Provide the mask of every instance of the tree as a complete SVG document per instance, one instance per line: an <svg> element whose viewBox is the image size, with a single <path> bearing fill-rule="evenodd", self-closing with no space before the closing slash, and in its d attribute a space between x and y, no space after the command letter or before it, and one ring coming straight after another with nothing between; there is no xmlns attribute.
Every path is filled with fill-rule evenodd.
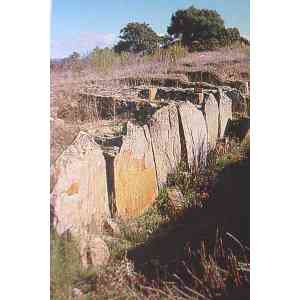
<svg viewBox="0 0 300 300"><path fill-rule="evenodd" d="M121 29L119 38L121 39L116 46L115 44L114 50L119 53L124 51L137 53L142 52L151 52L158 47L160 41L160 37L156 34L148 24L144 23L140 23L134 22L136 23L128 23L125 27Z"/></svg>
<svg viewBox="0 0 300 300"><path fill-rule="evenodd" d="M220 15L216 11L212 10L202 9L198 9L192 6L187 9L183 10L178 10L171 18L171 24L167 30L169 34L175 37L181 37L183 44L190 46L195 41L204 41L218 39L218 37L223 30L225 30L224 21Z"/></svg>

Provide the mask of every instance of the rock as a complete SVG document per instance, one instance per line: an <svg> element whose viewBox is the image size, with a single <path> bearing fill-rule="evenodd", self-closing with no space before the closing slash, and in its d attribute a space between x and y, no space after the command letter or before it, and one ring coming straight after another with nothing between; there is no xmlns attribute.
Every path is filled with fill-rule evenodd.
<svg viewBox="0 0 300 300"><path fill-rule="evenodd" d="M207 133L207 128L205 120L202 111L197 109L194 105L189 102L185 102L178 105L178 109L180 117L180 121L182 125L182 138L181 136L183 150L181 152L186 151L187 159L189 167L191 168L195 166L198 167L205 164L207 155L208 148L207 141L208 138ZM181 131L181 125L179 129Z"/></svg>
<svg viewBox="0 0 300 300"><path fill-rule="evenodd" d="M82 296L83 296L83 292L79 289L77 288L73 288L72 291L72 295L74 298L78 298Z"/></svg>
<svg viewBox="0 0 300 300"><path fill-rule="evenodd" d="M183 195L179 189L175 188L168 188L167 190L168 202L170 209L174 216L176 215L178 211L182 210L184 205L185 200Z"/></svg>
<svg viewBox="0 0 300 300"><path fill-rule="evenodd" d="M158 192L155 165L149 130L147 126L136 126L129 122L127 128L127 134L123 139L123 144L118 154L115 159L114 167L115 171L115 190L117 211L120 216L127 217L131 217L139 215L154 202Z"/></svg>
<svg viewBox="0 0 300 300"><path fill-rule="evenodd" d="M178 113L176 105L172 103L172 104L162 108L155 113L149 123L149 129L152 142L157 176L158 185L161 186L166 183L168 174L173 173L178 165L181 159L182 152L181 151L181 144L179 130L179 122Z"/></svg>
<svg viewBox="0 0 300 300"><path fill-rule="evenodd" d="M102 266L106 265L110 257L109 249L105 242L99 237L92 237L88 243L88 264L92 265L93 266Z"/></svg>
<svg viewBox="0 0 300 300"><path fill-rule="evenodd" d="M121 234L120 228L119 227L117 223L111 219L110 220L109 218L104 221L104 226L103 224L104 231L108 232L111 236L120 236Z"/></svg>
<svg viewBox="0 0 300 300"><path fill-rule="evenodd" d="M228 124L227 129L226 135L229 137L233 138L237 138L241 140L243 140L246 136L248 132L250 129L250 118L241 118L234 120L230 120Z"/></svg>
<svg viewBox="0 0 300 300"><path fill-rule="evenodd" d="M236 89L231 89L233 90L225 91L226 96L230 98L232 102L232 113L238 113L243 115L247 114L247 103L245 98L241 95L240 91Z"/></svg>
<svg viewBox="0 0 300 300"><path fill-rule="evenodd" d="M232 119L232 100L224 93L222 89L219 89L219 134L219 138L223 138L225 134L228 123L228 121Z"/></svg>
<svg viewBox="0 0 300 300"><path fill-rule="evenodd" d="M108 262L110 257L109 248L100 236L97 236L93 234L86 234L80 238L80 251L82 264L84 268L91 266L97 267L106 265Z"/></svg>
<svg viewBox="0 0 300 300"><path fill-rule="evenodd" d="M203 108L204 108L204 113L207 126L208 134L208 149L211 150L211 149L215 148L216 143L218 138L219 124L219 110L218 103L213 94L211 93L208 95L206 95Z"/></svg>
<svg viewBox="0 0 300 300"><path fill-rule="evenodd" d="M74 141L62 154L56 161L54 168L57 174L56 182L51 195L51 204L57 221L55 226L59 234L69 230L73 233L79 234L83 230L89 229L92 232L100 229L105 218L110 217L110 213L108 199L106 171L106 166L104 157L99 145L94 142L93 138L84 132L80 132Z"/></svg>
<svg viewBox="0 0 300 300"><path fill-rule="evenodd" d="M195 93L194 95L194 99L193 103L197 105L201 105L203 103L204 97L204 93L200 92L202 93Z"/></svg>

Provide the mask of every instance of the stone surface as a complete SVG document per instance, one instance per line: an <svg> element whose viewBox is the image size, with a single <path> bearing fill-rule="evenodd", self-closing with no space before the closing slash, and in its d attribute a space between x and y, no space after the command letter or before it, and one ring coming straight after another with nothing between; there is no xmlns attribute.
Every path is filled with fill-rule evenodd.
<svg viewBox="0 0 300 300"><path fill-rule="evenodd" d="M197 109L194 105L189 102L185 102L178 105L178 109L182 126L183 134L182 144L184 148L182 150L186 151L189 167L199 166L205 164L207 155L208 148L207 142L208 138L207 133L207 128L205 120L202 111Z"/></svg>
<svg viewBox="0 0 300 300"><path fill-rule="evenodd" d="M112 236L120 236L121 234L121 232L118 224L112 219L107 218L104 223L103 228L104 226L104 231L108 233Z"/></svg>
<svg viewBox="0 0 300 300"><path fill-rule="evenodd" d="M136 126L129 122L127 128L127 136L124 137L122 146L118 154L115 159L115 189L117 213L124 217L131 217L140 215L141 213L153 203L157 195L157 184L155 166L149 130L147 126Z"/></svg>
<svg viewBox="0 0 300 300"><path fill-rule="evenodd" d="M228 123L229 120L232 119L232 100L224 93L222 89L219 89L219 126L220 130L219 131L219 137L222 138L224 137Z"/></svg>
<svg viewBox="0 0 300 300"><path fill-rule="evenodd" d="M80 132L74 141L62 154L55 162L56 183L51 194L51 203L55 217L55 226L59 234L69 230L73 233L77 234L84 230L97 231L100 227L106 217L110 217L107 188L106 168L105 161L102 151L99 146L94 142L93 138L84 132Z"/></svg>
<svg viewBox="0 0 300 300"><path fill-rule="evenodd" d="M155 113L149 123L149 129L153 147L156 169L158 185L161 186L166 183L168 174L173 173L178 165L181 159L182 152L181 151L181 146L179 128L179 121L177 108L175 104L171 104L167 106L162 108Z"/></svg>
<svg viewBox="0 0 300 300"><path fill-rule="evenodd" d="M232 113L236 113L243 114L243 115L247 113L247 104L246 99L242 96L240 91L236 89L231 89L233 90L225 91L226 96L230 98L232 102Z"/></svg>
<svg viewBox="0 0 300 300"><path fill-rule="evenodd" d="M106 265L108 263L110 256L109 248L108 247L102 238L93 234L89 234L82 236L80 240L80 251L82 264L84 268L86 268L90 266L96 266L94 267L102 266Z"/></svg>
<svg viewBox="0 0 300 300"><path fill-rule="evenodd" d="M218 138L219 124L219 108L218 103L216 99L212 93L208 94L210 95L205 95L204 106L204 110L205 118L207 126L208 134L208 149L210 150L214 148L216 144Z"/></svg>

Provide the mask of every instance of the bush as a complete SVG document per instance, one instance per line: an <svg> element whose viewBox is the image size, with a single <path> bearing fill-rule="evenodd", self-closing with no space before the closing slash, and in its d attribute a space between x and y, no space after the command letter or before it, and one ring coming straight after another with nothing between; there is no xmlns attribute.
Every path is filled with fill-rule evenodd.
<svg viewBox="0 0 300 300"><path fill-rule="evenodd" d="M66 299L70 299L72 292L72 286L75 281L81 273L81 267L80 256L77 245L76 241L69 236L64 237L60 237L53 229L51 232L51 263L50 261L51 269L51 299L58 299L62 300Z"/></svg>

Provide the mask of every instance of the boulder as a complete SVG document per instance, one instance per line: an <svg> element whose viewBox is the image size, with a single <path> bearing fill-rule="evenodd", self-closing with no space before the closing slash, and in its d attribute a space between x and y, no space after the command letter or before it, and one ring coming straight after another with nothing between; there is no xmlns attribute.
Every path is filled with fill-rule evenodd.
<svg viewBox="0 0 300 300"><path fill-rule="evenodd" d="M168 174L173 173L180 162L182 153L181 149L181 145L179 129L179 120L178 113L176 105L174 103L162 108L155 113L149 123L149 129L152 142L157 176L158 185L161 186L166 183Z"/></svg>
<svg viewBox="0 0 300 300"><path fill-rule="evenodd" d="M109 261L110 255L109 249L107 245L100 236L92 235L91 236L90 234L83 237L81 237L80 244L80 252L82 264L84 268L91 266L97 267L106 265Z"/></svg>
<svg viewBox="0 0 300 300"><path fill-rule="evenodd" d="M55 226L59 234L69 231L77 234L84 230L96 231L101 228L103 221L106 217L110 217L110 213L108 199L106 171L106 165L104 157L99 145L95 143L94 139L84 132L80 132L74 141L62 154L56 161L54 167L56 175L55 185L51 194L51 204L55 218Z"/></svg>
<svg viewBox="0 0 300 300"><path fill-rule="evenodd" d="M207 141L208 137L207 132L207 128L205 120L202 111L197 109L193 104L189 102L185 102L178 105L178 109L180 118L180 131L182 125L182 134L181 139L183 148L181 152L186 151L188 165L191 168L195 166L198 167L205 164L207 155L208 148Z"/></svg>
<svg viewBox="0 0 300 300"><path fill-rule="evenodd" d="M224 93L222 89L219 89L219 115L219 137L222 138L223 138L226 132L226 129L230 120L232 119L232 100Z"/></svg>
<svg viewBox="0 0 300 300"><path fill-rule="evenodd" d="M124 217L133 217L139 215L154 202L158 192L155 166L149 130L147 126L137 126L129 122L127 128L127 134L123 139L123 143L119 153L118 154L115 159L114 167L115 171L115 184L116 206L118 214Z"/></svg>
<svg viewBox="0 0 300 300"><path fill-rule="evenodd" d="M219 124L219 108L218 103L216 99L212 93L205 95L204 105L203 106L206 122L208 134L208 149L210 150L214 148L216 144L218 138Z"/></svg>

